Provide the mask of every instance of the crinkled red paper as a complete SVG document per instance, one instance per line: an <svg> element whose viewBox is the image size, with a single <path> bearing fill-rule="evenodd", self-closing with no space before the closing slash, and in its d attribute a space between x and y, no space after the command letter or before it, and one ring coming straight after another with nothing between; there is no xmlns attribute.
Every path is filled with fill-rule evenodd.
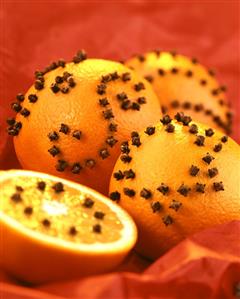
<svg viewBox="0 0 240 299"><path fill-rule="evenodd" d="M150 266L140 274L124 271L67 282L56 283L37 287L31 289L18 285L5 276L0 291L4 299L61 299L65 298L78 299L143 299L147 298L172 299L235 299L239 298L233 293L240 295L240 221L236 221L201 232L182 242Z"/></svg>
<svg viewBox="0 0 240 299"><path fill-rule="evenodd" d="M16 168L20 167L15 156L11 140L5 133L5 119L10 113L9 104L18 92L25 92L33 80L33 72L61 57L69 60L78 49L85 48L90 57L96 57L120 60L127 58L132 54L158 48L165 50L177 49L181 53L196 57L204 64L217 70L220 81L228 86L228 96L235 113L233 138L240 143L240 14L239 16L240 4L239 0L205 1L91 1L45 1L18 0L14 1L0 0L0 169ZM148 262L134 254L114 273L82 279L76 281L64 282L30 288L22 286L0 271L1 286L0 299L96 299L150 298L175 299L222 299L237 298L237 284L240 280L240 222L235 221L202 232L182 242L150 266ZM240 299L240 283L238 294Z"/></svg>

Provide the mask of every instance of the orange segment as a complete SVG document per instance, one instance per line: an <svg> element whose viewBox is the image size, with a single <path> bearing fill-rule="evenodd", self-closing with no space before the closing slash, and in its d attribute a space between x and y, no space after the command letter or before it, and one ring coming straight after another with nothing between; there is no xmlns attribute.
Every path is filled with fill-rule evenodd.
<svg viewBox="0 0 240 299"><path fill-rule="evenodd" d="M231 129L232 120L232 116L225 94L226 87L220 85L216 79L213 71L206 68L196 60L173 52L162 52L156 51L146 53L143 55L136 56L127 60L125 64L136 71L150 81L162 105L163 111L173 117L178 111L182 111L192 116L195 120L209 125L213 127L229 133Z"/></svg>
<svg viewBox="0 0 240 299"><path fill-rule="evenodd" d="M101 273L112 270L123 261L125 257L135 244L137 234L135 225L126 212L103 196L96 192L84 186L52 176L35 172L15 170L0 173L1 201L0 217L2 238L1 247L1 263L7 272L21 280L34 283L40 283L62 279L69 279L80 276Z"/></svg>
<svg viewBox="0 0 240 299"><path fill-rule="evenodd" d="M110 198L120 204L134 219L138 227L139 236L137 246L138 251L145 256L155 259L178 243L187 236L212 226L233 220L240 219L240 147L230 138L218 131L209 127L193 121L188 117L178 113L174 121L166 115L155 127L150 127L139 133L133 132L131 140L121 146L122 154L115 165L110 184ZM138 142L135 141L138 134Z"/></svg>

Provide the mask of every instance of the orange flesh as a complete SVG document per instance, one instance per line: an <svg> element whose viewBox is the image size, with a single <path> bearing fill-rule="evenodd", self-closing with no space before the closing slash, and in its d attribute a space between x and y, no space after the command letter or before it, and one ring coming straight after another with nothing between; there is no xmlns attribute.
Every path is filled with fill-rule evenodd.
<svg viewBox="0 0 240 299"><path fill-rule="evenodd" d="M41 180L37 178L18 177L5 180L1 185L1 209L5 214L18 221L27 228L34 230L53 237L57 237L70 242L91 244L96 242L105 243L113 242L121 238L121 232L123 225L117 216L110 208L100 201L84 193L64 185L64 191L56 193L52 186L56 183L50 180L44 179L46 186L44 191L38 190L37 185ZM91 198L94 202L93 206L88 208L83 205L86 198ZM20 194L22 201L18 202L14 202L10 197L16 193ZM104 212L104 219L98 219L94 216L95 212ZM97 224L101 225L101 232L93 232L93 226ZM23 212L28 206L33 209L32 214L27 214ZM44 226L42 222L45 218L50 221L50 226ZM21 192L16 190L16 186L21 186L24 190ZM70 231L71 226L75 228L76 232L72 235Z"/></svg>

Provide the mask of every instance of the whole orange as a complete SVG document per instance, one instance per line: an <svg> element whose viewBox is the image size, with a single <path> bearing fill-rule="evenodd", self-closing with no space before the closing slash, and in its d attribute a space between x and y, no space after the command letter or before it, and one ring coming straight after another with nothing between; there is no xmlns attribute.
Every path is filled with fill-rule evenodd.
<svg viewBox="0 0 240 299"><path fill-rule="evenodd" d="M17 156L23 168L53 174L82 183L106 194L108 190L109 181L114 164L120 152L120 142L127 138L132 130L138 130L149 124L157 121L161 116L161 110L159 102L150 84L139 75L120 63L98 59L85 59L84 52L80 52L73 62L65 64L60 63L54 67L50 67L50 72L36 72L36 82L25 95L17 95L19 102L11 104L18 113L15 119L8 129L9 134L14 135L14 144Z"/></svg>
<svg viewBox="0 0 240 299"><path fill-rule="evenodd" d="M147 129L138 135L138 147L135 143L136 131L132 135L132 141L126 142L122 145L123 154L116 163L110 183L110 198L118 202L134 219L138 227L139 235L137 247L138 251L144 255L153 259L158 257L186 237L194 233L212 226L233 220L240 219L240 147L230 138L218 131L196 122L191 122L191 118L182 114L178 113L174 121L168 116L164 116L160 123ZM123 158L127 154L129 163L123 163Z"/></svg>
<svg viewBox="0 0 240 299"><path fill-rule="evenodd" d="M180 55L173 51L169 52L154 51L135 56L126 61L127 66L135 70L140 74L149 80L159 98L163 111L173 117L178 111L182 111L188 114L195 120L207 124L212 127L216 128L226 133L230 133L232 122L232 114L225 96L226 87L219 84L215 77L215 72L199 63L197 59Z"/></svg>

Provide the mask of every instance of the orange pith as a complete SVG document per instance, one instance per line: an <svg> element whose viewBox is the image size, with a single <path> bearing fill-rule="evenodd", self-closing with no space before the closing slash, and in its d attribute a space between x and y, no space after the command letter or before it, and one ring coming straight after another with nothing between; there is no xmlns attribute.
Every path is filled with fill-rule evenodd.
<svg viewBox="0 0 240 299"><path fill-rule="evenodd" d="M158 257L186 237L196 232L214 225L240 218L240 148L234 141L216 130L209 129L209 127L193 121L182 114L175 116L179 121L173 120L166 116L162 119L163 124L159 123L139 134L139 146L132 145L133 138L121 148L123 152L115 165L110 184L110 198L118 202L133 218L138 226L139 236L137 247L138 251L144 255L153 258ZM130 157L127 163L122 159L123 155Z"/></svg>
<svg viewBox="0 0 240 299"><path fill-rule="evenodd" d="M41 173L17 170L0 173L0 186L2 191L0 215L1 235L0 263L7 272L22 280L35 283L74 278L85 275L101 273L108 271L119 265L134 245L136 238L136 227L129 216L106 198L98 193L84 186Z"/></svg>
<svg viewBox="0 0 240 299"><path fill-rule="evenodd" d="M15 124L11 125L9 129L9 134L14 135L14 143L17 156L24 169L28 169L42 171L77 181L94 188L103 193L107 193L108 183L113 166L119 153L119 145L121 141L129 136L130 131L141 129L149 123L157 121L161 115L159 102L149 83L120 63L97 59L87 59L78 63L69 63L59 67L41 76L44 87L37 91L36 85L31 87L22 99L17 104L21 106L16 118ZM22 127L16 129L16 125Z"/></svg>
<svg viewBox="0 0 240 299"><path fill-rule="evenodd" d="M156 51L146 53L143 55L136 56L126 61L127 66L135 70L150 81L159 99L163 109L163 112L173 116L179 111L183 111L197 121L207 124L212 127L219 129L227 133L231 131L232 116L225 94L226 86L220 86L215 78L215 74L212 70L208 70L194 58L192 59L174 52L164 52Z"/></svg>

